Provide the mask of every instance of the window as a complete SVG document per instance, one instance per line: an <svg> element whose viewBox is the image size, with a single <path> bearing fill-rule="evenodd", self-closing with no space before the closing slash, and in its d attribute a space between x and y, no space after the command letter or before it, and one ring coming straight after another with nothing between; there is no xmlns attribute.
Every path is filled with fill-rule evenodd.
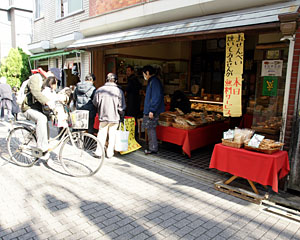
<svg viewBox="0 0 300 240"><path fill-rule="evenodd" d="M57 4L57 19L65 17L74 13L78 11L82 10L82 0L56 0Z"/></svg>
<svg viewBox="0 0 300 240"><path fill-rule="evenodd" d="M43 5L42 2L43 0L35 0L35 19L37 19L43 17L43 16L42 9L43 11L42 6Z"/></svg>

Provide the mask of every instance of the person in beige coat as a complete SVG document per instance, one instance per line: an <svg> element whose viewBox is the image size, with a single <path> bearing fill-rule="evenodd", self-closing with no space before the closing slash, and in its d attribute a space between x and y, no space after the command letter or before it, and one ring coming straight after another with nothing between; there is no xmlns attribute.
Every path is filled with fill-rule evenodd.
<svg viewBox="0 0 300 240"><path fill-rule="evenodd" d="M97 137L102 145L104 147L108 134L109 138L108 145L106 153L107 157L109 158L113 157L114 153L114 148L116 131L118 127L120 120L124 118L125 109L126 107L124 93L117 84L117 76L110 72L107 76L106 83L102 87L98 88L93 99L93 103L97 109L98 114L100 123L99 125L99 129ZM96 153L97 156L97 150Z"/></svg>
<svg viewBox="0 0 300 240"><path fill-rule="evenodd" d="M47 151L48 151L48 137L49 131L48 120L47 116L43 113L42 109L43 105L47 105L51 109L55 109L55 102L52 100L47 98L42 92L42 87L43 83L47 78L43 78L41 74L38 73L31 76L29 81L26 87L25 92L26 96L22 104L21 109L27 119L32 121L36 123L37 147L43 151L44 155L43 159L48 159L50 155ZM48 72L45 77L52 76L51 72Z"/></svg>

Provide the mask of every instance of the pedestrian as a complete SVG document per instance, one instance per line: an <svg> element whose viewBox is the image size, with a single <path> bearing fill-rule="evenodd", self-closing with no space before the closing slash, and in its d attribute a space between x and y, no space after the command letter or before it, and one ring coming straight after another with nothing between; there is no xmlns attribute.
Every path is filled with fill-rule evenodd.
<svg viewBox="0 0 300 240"><path fill-rule="evenodd" d="M126 116L130 116L135 118L135 123L137 123L137 120L139 116L140 112L140 101L141 103L140 90L142 89L142 85L136 76L134 72L134 70L133 66L129 65L128 65L126 69L127 80L126 95L127 100L126 109ZM135 125L135 136L137 136L137 129L138 131L137 124L136 124Z"/></svg>
<svg viewBox="0 0 300 240"><path fill-rule="evenodd" d="M109 158L113 157L114 153L114 148L116 131L118 127L120 121L123 121L126 106L124 94L120 87L117 84L117 76L113 73L109 73L107 76L106 83L102 87L98 88L95 94L93 101L94 105L96 106L99 117L99 129L97 137L102 145L105 146L106 140L108 134L108 146L106 152L106 156ZM97 149L96 151L96 155L99 155Z"/></svg>
<svg viewBox="0 0 300 240"><path fill-rule="evenodd" d="M0 105L0 120L3 121L4 121L5 117L5 112L4 114L5 108L7 111L8 121L14 119L12 112L12 102L13 98L12 93L12 89L10 85L6 83L7 81L6 76L5 78L4 76L0 78L0 100L1 98Z"/></svg>
<svg viewBox="0 0 300 240"><path fill-rule="evenodd" d="M53 76L53 73L44 71L41 69L37 69L39 70L34 70L35 74L31 76L25 89L25 98L22 104L21 109L27 119L35 122L36 126L37 146L43 153L43 157L40 159L47 160L50 156L48 149L48 141L49 131L48 120L47 116L43 112L43 105L47 105L51 109L55 109L55 101L46 97L46 96L42 94L42 88L43 84L49 76Z"/></svg>
<svg viewBox="0 0 300 240"><path fill-rule="evenodd" d="M18 113L20 112L20 108L18 104L17 103L17 92L18 90L16 86L15 86L13 87L12 88L12 100L13 98L12 103L12 115L14 116L15 120L18 120Z"/></svg>
<svg viewBox="0 0 300 240"><path fill-rule="evenodd" d="M143 74L145 80L148 81L146 89L146 94L144 103L143 118L143 125L146 130L147 128L148 138L148 149L145 149L145 154L156 154L158 151L158 145L156 133L156 127L158 123L159 114L165 111L164 100L163 88L160 80L156 77L155 73L155 69L150 65L145 65L142 70Z"/></svg>
<svg viewBox="0 0 300 240"><path fill-rule="evenodd" d="M127 80L128 84L126 88L127 105L126 112L126 116L136 117L135 118L136 120L138 116L140 111L140 95L139 93L142 87L142 85L134 73L134 69L132 65L128 65L126 69Z"/></svg>
<svg viewBox="0 0 300 240"><path fill-rule="evenodd" d="M94 134L96 131L94 128L94 120L97 112L96 108L93 103L93 99L96 91L96 89L94 85L94 81L96 80L94 74L89 73L85 78L85 81L79 82L76 87L74 92L74 96L75 106L77 110L89 110L89 114L88 133Z"/></svg>

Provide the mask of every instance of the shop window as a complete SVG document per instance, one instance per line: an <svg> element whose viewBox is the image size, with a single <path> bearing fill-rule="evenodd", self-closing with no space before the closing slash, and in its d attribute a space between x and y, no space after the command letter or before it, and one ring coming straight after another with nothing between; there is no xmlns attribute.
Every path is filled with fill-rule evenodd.
<svg viewBox="0 0 300 240"><path fill-rule="evenodd" d="M57 10L57 19L61 18L66 17L81 10L82 10L82 0L56 0Z"/></svg>
<svg viewBox="0 0 300 240"><path fill-rule="evenodd" d="M43 11L42 5L43 7L43 0L35 0L35 19L39 19L39 18L43 17L43 13L42 9Z"/></svg>
<svg viewBox="0 0 300 240"><path fill-rule="evenodd" d="M252 128L258 133L264 135L268 138L276 140L279 140L282 123L282 112L285 88L288 52L288 48L283 49L273 49L257 50L255 55L260 57L257 61L257 73L255 87L255 95L250 97L249 104L247 108L247 113L253 115Z"/></svg>

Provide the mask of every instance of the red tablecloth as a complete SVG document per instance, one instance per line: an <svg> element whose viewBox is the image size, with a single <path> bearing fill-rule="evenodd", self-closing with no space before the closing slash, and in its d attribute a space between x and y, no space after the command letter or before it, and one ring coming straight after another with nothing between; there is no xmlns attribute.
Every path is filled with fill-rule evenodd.
<svg viewBox="0 0 300 240"><path fill-rule="evenodd" d="M290 169L289 164L287 151L281 151L271 154L267 154L255 152L243 149L239 149L225 146L221 144L217 144L214 148L210 163L210 168L215 168L221 171L227 172L234 175L259 183L263 185L270 185L275 192L278 192L278 179L282 178L287 175Z"/></svg>
<svg viewBox="0 0 300 240"><path fill-rule="evenodd" d="M206 126L197 128L190 130L185 130L172 127L157 126L157 138L163 141L168 142L182 146L183 151L191 158L191 151L201 147L203 147L220 141L222 137L223 132L228 129L228 124L223 122L220 122L212 124Z"/></svg>

